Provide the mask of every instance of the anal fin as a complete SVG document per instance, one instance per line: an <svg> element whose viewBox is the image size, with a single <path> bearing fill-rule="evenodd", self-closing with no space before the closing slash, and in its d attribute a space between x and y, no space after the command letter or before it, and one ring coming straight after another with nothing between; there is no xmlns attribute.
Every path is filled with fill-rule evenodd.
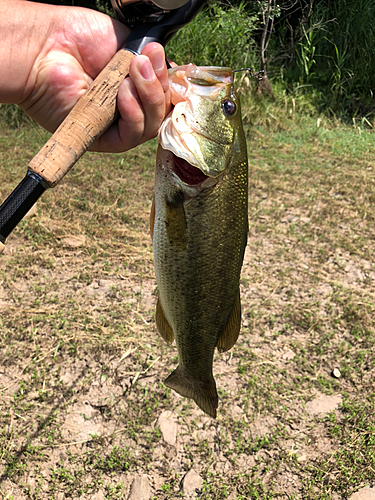
<svg viewBox="0 0 375 500"><path fill-rule="evenodd" d="M174 339L174 335L173 331L168 322L166 318L160 302L160 298L158 298L156 309L156 322L157 328L159 332L162 337L168 344L172 343Z"/></svg>
<svg viewBox="0 0 375 500"><path fill-rule="evenodd" d="M234 306L226 327L224 331L220 335L218 339L217 346L219 352L223 352L227 351L233 347L236 342L238 338L241 326L241 310L240 293L238 289L238 293L235 301Z"/></svg>

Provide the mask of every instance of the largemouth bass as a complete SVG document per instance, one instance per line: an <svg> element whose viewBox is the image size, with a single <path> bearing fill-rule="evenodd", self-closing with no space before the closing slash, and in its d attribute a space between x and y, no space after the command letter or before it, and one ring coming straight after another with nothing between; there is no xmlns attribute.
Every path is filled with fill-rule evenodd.
<svg viewBox="0 0 375 500"><path fill-rule="evenodd" d="M233 74L231 68L199 67L191 64L169 70L169 80L174 108L160 127L155 180L155 197L151 215L151 229L158 294L156 322L159 333L170 344L175 338L179 357L179 365L165 381L165 385L185 397L192 398L203 411L216 419L218 397L212 369L215 346L221 352L229 350L237 341L241 323L241 311L239 287L240 272L247 240L248 222L248 169L246 143L241 120L240 104L233 87Z"/></svg>

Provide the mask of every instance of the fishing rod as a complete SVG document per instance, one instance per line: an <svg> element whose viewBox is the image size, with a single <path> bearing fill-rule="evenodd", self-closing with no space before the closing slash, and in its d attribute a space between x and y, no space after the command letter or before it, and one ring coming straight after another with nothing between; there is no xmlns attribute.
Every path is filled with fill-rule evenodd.
<svg viewBox="0 0 375 500"><path fill-rule="evenodd" d="M150 42L158 42L165 46L177 31L190 22L205 4L207 0L111 0L117 19L133 29L124 46L119 50L86 91L51 137L31 161L24 178L0 207L0 253L4 248L5 240L30 209L47 189L55 187L91 145L116 120L116 98L120 84L128 74L130 64L133 58L140 54L143 48Z"/></svg>

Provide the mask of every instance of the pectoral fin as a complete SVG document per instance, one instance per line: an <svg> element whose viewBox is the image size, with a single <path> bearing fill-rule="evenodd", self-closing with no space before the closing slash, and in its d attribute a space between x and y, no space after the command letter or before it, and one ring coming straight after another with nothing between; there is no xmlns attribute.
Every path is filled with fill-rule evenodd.
<svg viewBox="0 0 375 500"><path fill-rule="evenodd" d="M168 344L172 343L174 339L174 335L173 331L165 317L160 301L160 299L158 298L156 310L156 322L157 328L159 332L162 337Z"/></svg>
<svg viewBox="0 0 375 500"><path fill-rule="evenodd" d="M240 293L238 289L238 293L234 305L232 312L227 325L225 329L219 337L217 344L218 351L223 352L227 351L233 347L237 340L239 335L241 324L241 310Z"/></svg>
<svg viewBox="0 0 375 500"><path fill-rule="evenodd" d="M179 192L174 195L172 199L166 198L166 219L165 221L167 234L169 242L172 246L178 250L185 250L187 243L187 225L183 202L183 194Z"/></svg>

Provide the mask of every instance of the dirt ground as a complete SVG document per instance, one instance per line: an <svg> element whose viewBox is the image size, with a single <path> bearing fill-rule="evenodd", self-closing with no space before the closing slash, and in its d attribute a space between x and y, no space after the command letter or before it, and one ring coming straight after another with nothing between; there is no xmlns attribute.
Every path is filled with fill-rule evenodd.
<svg viewBox="0 0 375 500"><path fill-rule="evenodd" d="M317 135L307 141L298 131L288 136L253 134L250 150L250 232L241 279L243 325L238 344L228 353L215 355L214 370L220 398L217 421L208 417L192 402L165 388L163 381L177 363L177 351L158 337L154 322L157 295L148 222L153 185L152 160L143 166L154 150L144 149L126 156L127 170L121 170L123 158L89 154L65 183L45 195L35 210L9 238L0 262L0 498L29 499L161 499L187 497L209 499L345 499L362 488L374 486L374 310L375 270L372 258L374 245L373 173L369 157L363 152L354 169L352 158L333 129L328 137ZM32 130L21 137L11 131L4 132L0 152L5 174L11 172L12 181L3 181L2 196L6 195L13 180L19 179L41 133Z"/></svg>

